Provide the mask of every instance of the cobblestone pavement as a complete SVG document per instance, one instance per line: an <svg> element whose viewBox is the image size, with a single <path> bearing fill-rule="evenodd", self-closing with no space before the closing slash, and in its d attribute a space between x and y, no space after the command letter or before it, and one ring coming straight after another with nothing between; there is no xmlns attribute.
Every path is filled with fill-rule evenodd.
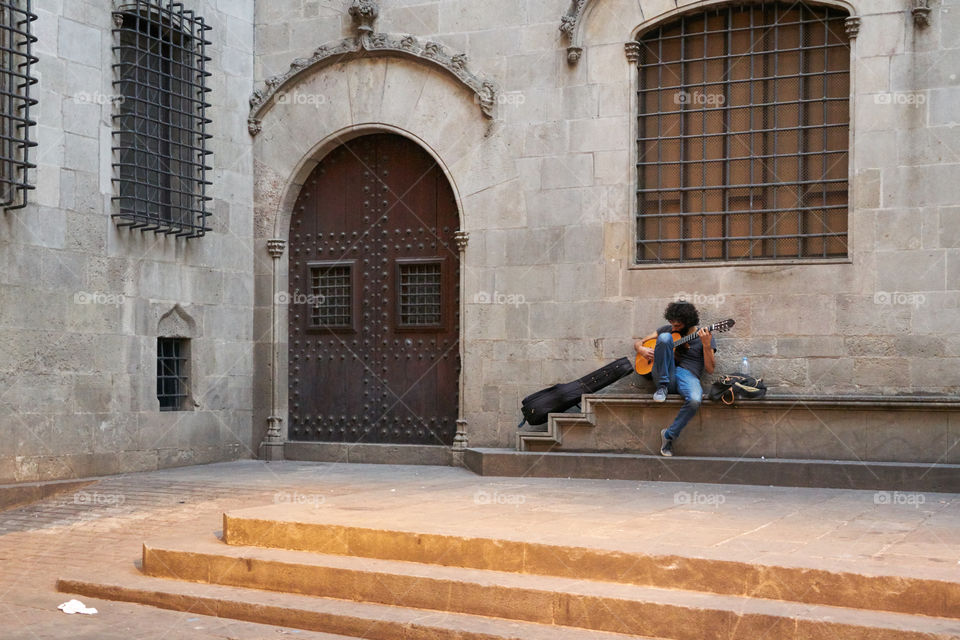
<svg viewBox="0 0 960 640"><path fill-rule="evenodd" d="M93 639L333 638L327 635L224 620L121 603L80 599L99 610L97 616L63 615L55 607L73 596L55 592L54 583L61 575L82 576L84 568L129 566L139 560L142 541L192 533L206 536L221 529L223 511L281 503L303 504L306 509L327 509L340 520L353 514L359 526L440 525L494 537L515 537L671 553L922 575L956 580L960 566L960 495L591 480L482 478L460 468L244 461L103 478L80 490L0 513L0 639L78 638Z"/></svg>

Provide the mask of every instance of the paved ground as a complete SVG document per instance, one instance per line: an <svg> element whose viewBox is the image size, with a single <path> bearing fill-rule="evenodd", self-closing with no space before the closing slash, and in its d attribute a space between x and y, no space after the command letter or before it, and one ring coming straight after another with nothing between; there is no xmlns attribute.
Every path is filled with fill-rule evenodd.
<svg viewBox="0 0 960 640"><path fill-rule="evenodd" d="M322 639L330 636L102 601L83 601L101 610L97 616L64 615L55 608L72 596L55 592L54 580L62 574L81 575L84 568L131 565L139 559L141 542L192 532L204 534L220 530L222 511L275 504L300 504L314 516L363 526L467 532L480 535L784 564L933 577L957 581L960 567L960 495L582 480L483 478L458 468L244 461L104 478L80 491L0 513L0 629L1 639L79 638L95 640L133 639L284 638Z"/></svg>

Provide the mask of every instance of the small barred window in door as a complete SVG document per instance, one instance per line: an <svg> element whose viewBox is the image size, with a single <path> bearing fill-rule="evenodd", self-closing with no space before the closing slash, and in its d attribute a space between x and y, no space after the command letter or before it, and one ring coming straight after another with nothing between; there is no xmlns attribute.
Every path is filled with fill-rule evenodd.
<svg viewBox="0 0 960 640"><path fill-rule="evenodd" d="M442 322L441 312L442 274L441 264L437 262L399 264L399 286L400 326L405 327L439 327Z"/></svg>
<svg viewBox="0 0 960 640"><path fill-rule="evenodd" d="M313 298L311 306L311 326L327 328L351 328L353 323L352 302L353 298L352 283L352 265L336 265L311 267L311 288Z"/></svg>

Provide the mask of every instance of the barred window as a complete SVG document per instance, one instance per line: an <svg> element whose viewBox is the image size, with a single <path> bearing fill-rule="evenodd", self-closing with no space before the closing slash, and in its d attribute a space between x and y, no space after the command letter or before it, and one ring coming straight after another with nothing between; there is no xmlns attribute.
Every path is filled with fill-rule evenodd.
<svg viewBox="0 0 960 640"><path fill-rule="evenodd" d="M336 329L352 329L354 324L354 314L353 309L355 293L353 280L354 276L353 265L340 263L310 263L310 275L311 299L305 301L310 305L310 327Z"/></svg>
<svg viewBox="0 0 960 640"><path fill-rule="evenodd" d="M406 261L398 264L398 281L399 327L404 328L436 328L441 326L442 320L442 264L436 261Z"/></svg>
<svg viewBox="0 0 960 640"><path fill-rule="evenodd" d="M30 127L36 124L30 117L30 107L38 103L31 97L30 87L38 82L32 74L32 65L39 60L32 52L32 45L38 40L32 33L32 22L38 18L31 10L31 0L0 0L0 207L9 210L23 208L27 203L27 192L35 187L29 182L28 170L37 167L29 160L29 150L37 144L30 139Z"/></svg>
<svg viewBox="0 0 960 640"><path fill-rule="evenodd" d="M188 385L189 340L182 338L174 338L162 337L157 339L157 395L161 411L180 411L186 409L186 400L189 394Z"/></svg>
<svg viewBox="0 0 960 640"><path fill-rule="evenodd" d="M639 37L637 263L656 263L834 258L847 256L849 79L850 52L843 11L798 3L765 2L721 7L683 16Z"/></svg>
<svg viewBox="0 0 960 640"><path fill-rule="evenodd" d="M156 0L125 1L115 13L114 82L118 105L114 118L113 140L116 219L119 225L189 238L203 236L208 229L206 204L211 198L206 195L206 172L207 140L206 125L211 122L206 116L208 94L205 47L211 43L203 35L210 27L199 17L179 3Z"/></svg>

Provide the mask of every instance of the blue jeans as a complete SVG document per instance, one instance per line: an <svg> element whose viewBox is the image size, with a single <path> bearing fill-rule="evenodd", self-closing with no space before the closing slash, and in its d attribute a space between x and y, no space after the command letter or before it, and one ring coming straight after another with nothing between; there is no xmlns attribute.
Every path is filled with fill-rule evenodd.
<svg viewBox="0 0 960 640"><path fill-rule="evenodd" d="M654 382L657 386L666 385L669 393L679 393L685 401L673 422L666 431L666 436L671 439L676 439L688 423L698 411L701 403L703 393L700 381L693 373L683 367L676 367L673 350L673 338L671 333L664 333L659 335L655 349L652 373Z"/></svg>

